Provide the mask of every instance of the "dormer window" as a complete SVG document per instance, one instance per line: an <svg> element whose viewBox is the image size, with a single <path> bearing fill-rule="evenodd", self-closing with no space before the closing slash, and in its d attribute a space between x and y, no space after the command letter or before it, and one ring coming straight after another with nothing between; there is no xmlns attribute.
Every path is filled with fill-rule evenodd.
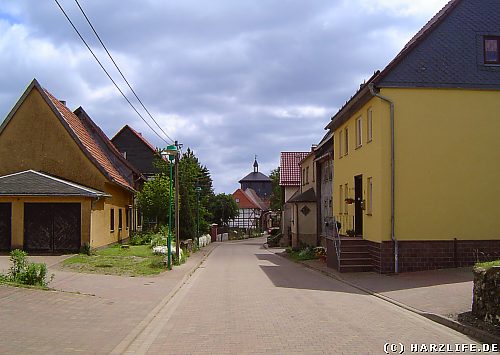
<svg viewBox="0 0 500 355"><path fill-rule="evenodd" d="M500 64L500 36L488 36L484 37L484 63L487 64Z"/></svg>

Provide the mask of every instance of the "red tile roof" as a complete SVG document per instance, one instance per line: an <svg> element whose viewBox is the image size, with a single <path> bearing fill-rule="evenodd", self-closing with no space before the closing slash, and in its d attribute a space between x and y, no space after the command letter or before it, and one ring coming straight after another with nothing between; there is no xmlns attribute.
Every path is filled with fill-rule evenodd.
<svg viewBox="0 0 500 355"><path fill-rule="evenodd" d="M248 196L245 193L242 189L238 189L232 194L235 199L239 209L260 209L260 206Z"/></svg>
<svg viewBox="0 0 500 355"><path fill-rule="evenodd" d="M265 201L258 196L256 192L252 189L250 188L248 188L244 190L244 192L258 207L260 209L263 211L265 211L269 209L269 207L270 203Z"/></svg>
<svg viewBox="0 0 500 355"><path fill-rule="evenodd" d="M84 152L96 166L110 180L130 190L134 190L134 179L133 174L141 175L124 162L124 158L120 154L105 135L86 114L79 118L76 114L71 111L48 91L44 89L42 95L45 93L50 101L54 106L71 131L70 133L80 146Z"/></svg>
<svg viewBox="0 0 500 355"><path fill-rule="evenodd" d="M299 162L309 154L309 152L281 152L280 163L280 186L300 186L301 175L301 171L300 167Z"/></svg>

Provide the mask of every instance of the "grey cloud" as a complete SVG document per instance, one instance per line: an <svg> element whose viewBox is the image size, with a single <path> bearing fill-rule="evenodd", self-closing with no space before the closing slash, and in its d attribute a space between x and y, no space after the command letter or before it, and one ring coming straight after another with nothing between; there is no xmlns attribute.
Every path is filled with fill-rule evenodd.
<svg viewBox="0 0 500 355"><path fill-rule="evenodd" d="M193 1L80 1L100 34L150 111L163 116L173 115L189 122L175 133L175 138L192 148L211 171L217 191L232 192L238 185L237 181L251 171L254 153L258 155L262 171L266 173L279 164L279 152L283 150L307 150L323 136L325 126L338 109L376 69L382 69L400 49L401 44L393 42L390 33L396 31L410 37L429 19L398 16L394 13L368 13L354 1L296 1L272 0L263 2L223 0L207 2ZM0 6L0 27L11 28L16 23L28 32L28 40L53 46L55 53L45 59L19 42L12 40L0 61L0 80L0 114L6 114L34 76L55 95L67 100L71 108L82 106L110 138L127 122L135 127L156 146L164 145L133 112L118 93L100 94L110 83L80 41L54 2L10 0ZM60 0L63 5L115 78L119 78L109 63L72 0ZM316 109L312 115L299 107L311 107ZM6 37L0 33L0 48Z"/></svg>

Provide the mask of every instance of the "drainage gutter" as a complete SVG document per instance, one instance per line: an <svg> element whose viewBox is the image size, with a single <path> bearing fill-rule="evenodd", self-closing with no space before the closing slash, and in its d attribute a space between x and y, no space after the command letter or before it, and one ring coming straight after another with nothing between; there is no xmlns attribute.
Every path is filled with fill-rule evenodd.
<svg viewBox="0 0 500 355"><path fill-rule="evenodd" d="M376 91L373 83L369 83L368 85L370 92L373 96L377 97L389 104L390 108L390 119L391 141L391 239L394 243L394 269L395 273L399 272L398 260L399 258L398 241L395 235L395 140L394 117L394 102L388 98L382 95L380 95L378 91Z"/></svg>

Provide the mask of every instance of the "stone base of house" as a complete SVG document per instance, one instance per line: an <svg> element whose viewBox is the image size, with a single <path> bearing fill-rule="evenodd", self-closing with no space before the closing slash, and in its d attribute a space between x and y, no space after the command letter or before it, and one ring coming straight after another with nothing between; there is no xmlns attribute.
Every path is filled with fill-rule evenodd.
<svg viewBox="0 0 500 355"><path fill-rule="evenodd" d="M399 257L399 272L405 272L418 271L468 266L478 262L500 259L500 240L451 240L447 241L398 241ZM394 243L390 241L379 243L367 241L368 247L373 263L374 271L381 273L394 273Z"/></svg>

